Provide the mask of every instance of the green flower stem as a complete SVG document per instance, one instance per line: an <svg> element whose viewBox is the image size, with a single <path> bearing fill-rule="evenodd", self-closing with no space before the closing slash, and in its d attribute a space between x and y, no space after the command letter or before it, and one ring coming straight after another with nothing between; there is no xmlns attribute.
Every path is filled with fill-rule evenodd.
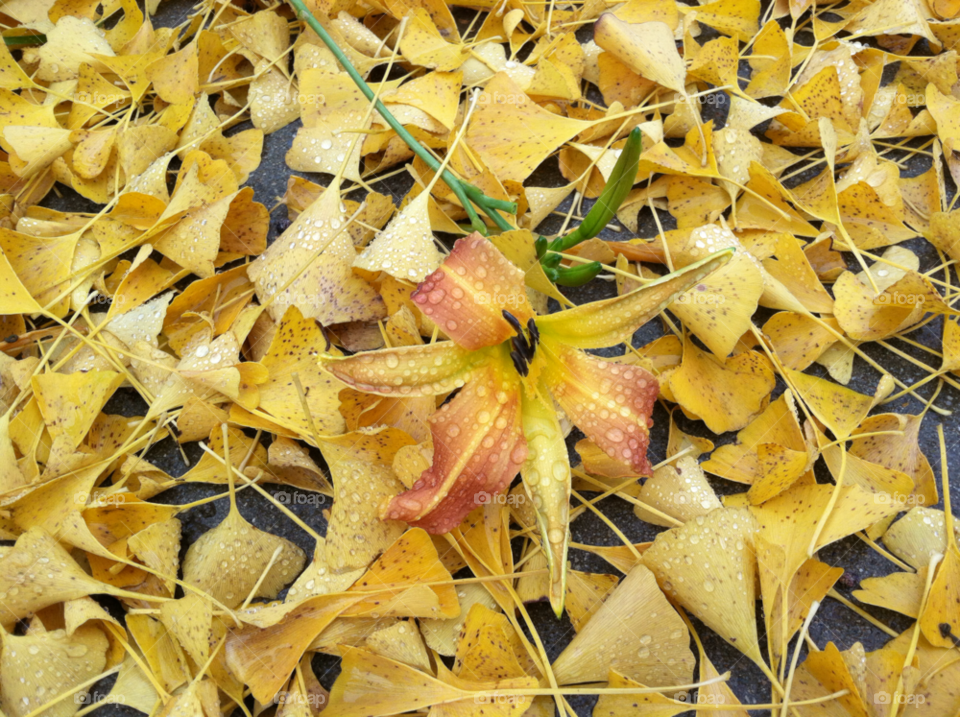
<svg viewBox="0 0 960 717"><path fill-rule="evenodd" d="M639 128L633 128L611 173L609 181L581 224L568 235L554 240L548 247L549 251L563 252L584 241L594 237L609 223L632 188L638 171L639 157L642 151L642 136Z"/></svg>
<svg viewBox="0 0 960 717"><path fill-rule="evenodd" d="M418 157L423 161L435 172L440 170L440 162L414 138L412 134L396 119L376 97L375 93L352 64L345 54L301 0L288 0L299 18L305 21L315 33L319 36L367 99L375 102L375 108L387 123ZM483 234L487 234L486 224L477 215L474 205L481 209L502 231L514 229L498 210L516 213L517 203L494 199L485 195L480 189L455 177L449 170L444 169L441 177L459 199L470 219L472 227Z"/></svg>
<svg viewBox="0 0 960 717"><path fill-rule="evenodd" d="M604 266L598 260L590 263L572 267L567 267L553 268L545 270L548 277L558 285L572 287L584 285L590 281L598 275Z"/></svg>
<svg viewBox="0 0 960 717"><path fill-rule="evenodd" d="M580 225L574 230L565 236L549 241L541 235L536 240L536 252L546 276L556 284L564 286L579 286L595 278L603 267L598 261L574 267L562 267L560 252L564 252L576 245L594 237L609 223L633 186L638 170L639 157L642 151L642 137L639 128L633 128L602 192Z"/></svg>

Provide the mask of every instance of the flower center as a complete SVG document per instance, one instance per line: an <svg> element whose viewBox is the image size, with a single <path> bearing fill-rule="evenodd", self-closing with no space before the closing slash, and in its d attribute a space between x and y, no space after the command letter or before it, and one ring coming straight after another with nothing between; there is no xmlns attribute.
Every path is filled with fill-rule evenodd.
<svg viewBox="0 0 960 717"><path fill-rule="evenodd" d="M529 364L533 360L539 339L539 332L534 319L530 318L526 325L527 333L524 332L522 323L508 311L502 310L503 318L515 329L516 335L510 340L513 347L510 355L517 372L525 378L529 372Z"/></svg>

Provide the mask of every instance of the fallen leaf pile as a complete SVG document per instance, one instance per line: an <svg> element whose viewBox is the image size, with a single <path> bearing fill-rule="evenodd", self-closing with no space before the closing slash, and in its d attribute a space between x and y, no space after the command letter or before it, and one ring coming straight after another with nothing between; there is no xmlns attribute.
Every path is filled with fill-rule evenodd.
<svg viewBox="0 0 960 717"><path fill-rule="evenodd" d="M79 717L104 700L162 717L383 716L657 715L763 709L797 717L952 717L960 713L960 533L951 509L948 459L956 453L960 352L955 265L960 259L960 4L954 0L856 0L826 5L804 0L444 3L440 0L312 0L308 5L338 53L288 5L251 0L197 2L177 27L160 27L157 0L11 0L0 8L0 570L0 717ZM643 134L636 181L603 234L552 257L565 270L600 261L590 303L550 282L537 232L564 235L602 193L634 128ZM519 209L505 230L468 233L470 215L440 169ZM291 174L283 197L253 197L266 136L291 125L285 158ZM312 553L240 506L255 494L309 541ZM228 507L220 524L194 536L189 511L217 500ZM854 545L884 566L862 580L839 563ZM734 689L742 674L765 679L766 702L741 702ZM834 622L817 612L829 600L862 640L831 639ZM178 503L176 488L214 484L209 498ZM715 668L717 637L747 659ZM611 504L630 506L637 520L628 526L612 518ZM436 159L415 154L388 114ZM337 662L336 678L314 672L317 657ZM368 82L379 110L351 77L352 67ZM56 211L67 194L90 211ZM173 445L184 461L151 461Z"/></svg>

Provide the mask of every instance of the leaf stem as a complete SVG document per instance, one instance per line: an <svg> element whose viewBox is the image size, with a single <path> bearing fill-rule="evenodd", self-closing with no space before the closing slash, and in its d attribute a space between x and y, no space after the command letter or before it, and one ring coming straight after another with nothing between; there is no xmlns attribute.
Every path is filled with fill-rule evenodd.
<svg viewBox="0 0 960 717"><path fill-rule="evenodd" d="M287 0L298 16L319 36L367 99L373 101L376 109L381 116L414 153L435 172L441 170L440 162L422 145L413 136L386 108L337 44L323 26L304 4L302 0ZM503 231L508 231L514 228L497 210L502 210L515 214L517 210L517 203L491 198L484 194L478 187L458 179L448 169L442 169L441 177L459 199L475 230L486 235L487 231L485 224L479 217L473 205L480 209Z"/></svg>

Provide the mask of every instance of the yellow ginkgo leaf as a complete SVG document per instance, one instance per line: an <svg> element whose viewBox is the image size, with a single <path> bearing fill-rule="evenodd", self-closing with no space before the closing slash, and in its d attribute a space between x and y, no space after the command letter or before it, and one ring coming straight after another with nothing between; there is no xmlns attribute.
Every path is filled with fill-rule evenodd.
<svg viewBox="0 0 960 717"><path fill-rule="evenodd" d="M939 47L939 43L926 21L927 10L918 1L897 2L893 0L881 0L859 10L850 23L844 27L847 31L863 35L913 35L926 38L933 47Z"/></svg>
<svg viewBox="0 0 960 717"><path fill-rule="evenodd" d="M343 177L353 181L359 180L362 143L356 140L356 135L342 130L365 129L361 126L368 102L346 73L331 75L328 71L309 69L300 78L300 92L298 96L303 127L299 130L286 156L287 165L291 168L303 171L337 173L347 160Z"/></svg>
<svg viewBox="0 0 960 717"><path fill-rule="evenodd" d="M598 717L602 715L609 717L626 717L630 715L643 715L647 717L671 717L689 710L689 706L685 701L672 699L659 692L648 692L646 693L613 695L605 694L600 696L594 709L594 714ZM611 670L608 680L608 687L621 689L628 688L643 688L647 685L623 676L617 670ZM681 695L686 699L686 694Z"/></svg>
<svg viewBox="0 0 960 717"><path fill-rule="evenodd" d="M770 339L772 346L778 357L788 368L802 371L822 356L831 347L837 343L837 336L813 318L797 313L784 311L773 315L763 327L763 333ZM834 330L839 333L840 329L835 322L824 318L823 322L833 326Z"/></svg>
<svg viewBox="0 0 960 717"><path fill-rule="evenodd" d="M843 472L843 480L853 482L870 491L889 494L890 498L879 498L903 502L913 493L915 486L913 479L901 471L871 462L848 452ZM839 482L841 473L840 469L842 458L840 446L834 445L824 448L822 454L828 467L835 479Z"/></svg>
<svg viewBox="0 0 960 717"><path fill-rule="evenodd" d="M653 476L646 481L637 497L645 504L681 522L686 522L698 516L703 516L722 505L706 478L700 465L694 457L684 456L672 465L666 465L656 469ZM640 519L653 524L672 528L677 524L647 510L642 505L634 505L634 512Z"/></svg>
<svg viewBox="0 0 960 717"><path fill-rule="evenodd" d="M733 36L744 42L750 41L758 31L761 5L757 0L716 0L696 8L696 20L725 34Z"/></svg>
<svg viewBox="0 0 960 717"><path fill-rule="evenodd" d="M945 515L943 511L933 508L918 506L912 508L899 520L887 529L883 536L884 544L897 556L916 569L929 566L931 557L936 554L945 554L948 544Z"/></svg>
<svg viewBox="0 0 960 717"><path fill-rule="evenodd" d="M0 308L5 314L14 315L22 313L32 313L41 311L40 306L20 280L2 248L0 248L0 282L4 288L0 292Z"/></svg>
<svg viewBox="0 0 960 717"><path fill-rule="evenodd" d="M14 546L0 558L0 591L7 596L0 607L0 622L5 626L12 626L16 621L52 604L94 594L132 595L98 581L84 572L63 547L41 528L32 528L21 535ZM45 571L35 569L43 560L47 560Z"/></svg>
<svg viewBox="0 0 960 717"><path fill-rule="evenodd" d="M685 94L685 84L686 70L682 59L677 51L673 32L667 24L657 21L634 24L622 20L613 13L603 13L594 27L595 40L600 47L612 53L635 72L681 94Z"/></svg>
<svg viewBox="0 0 960 717"><path fill-rule="evenodd" d="M930 587L919 618L919 623L925 638L933 645L943 648L952 648L955 644L955 637L960 634L960 617L956 608L960 600L960 550L955 528L955 520L951 507L951 499L946 458L947 454L942 426L938 426L940 445L942 485L944 504L946 547L942 562L936 568L936 574Z"/></svg>
<svg viewBox="0 0 960 717"><path fill-rule="evenodd" d="M262 609L249 619L254 623L229 633L225 647L229 669L249 686L253 695L263 703L270 701L283 686L313 639L347 607L357 602L358 596L339 593L330 595L320 595L292 605L281 605Z"/></svg>
<svg viewBox="0 0 960 717"><path fill-rule="evenodd" d="M614 592L620 580L616 575L570 571L567 580L567 592L565 606L574 629L578 632L582 631L608 597Z"/></svg>
<svg viewBox="0 0 960 717"><path fill-rule="evenodd" d="M101 56L111 57L116 54L100 28L88 18L65 15L56 22L55 27L46 32L47 40L39 50L40 67L36 76L41 80L52 81L70 80L78 77L81 63L91 64L95 67L102 67L97 59Z"/></svg>
<svg viewBox="0 0 960 717"><path fill-rule="evenodd" d="M263 60L258 65L258 76L251 82L248 96L251 106L251 123L267 135L279 130L300 117L300 107L296 95L292 90L289 79L277 67L270 67L268 61Z"/></svg>
<svg viewBox="0 0 960 717"><path fill-rule="evenodd" d="M747 58L752 69L750 81L745 91L747 95L755 99L782 95L790 80L791 68L791 45L779 23L771 19L763 27L753 41L753 53Z"/></svg>
<svg viewBox="0 0 960 717"><path fill-rule="evenodd" d="M415 528L401 535L369 568L362 578L352 586L351 591L370 595L366 599L350 608L349 615L394 615L398 617L438 618L455 617L459 611L456 588L450 582L450 575L439 559L436 547L423 529ZM427 587L420 583L441 583Z"/></svg>
<svg viewBox="0 0 960 717"><path fill-rule="evenodd" d="M61 437L71 448L77 448L104 405L123 382L123 375L110 371L98 371L87 373L63 374L45 373L34 377L32 383L47 427L54 439Z"/></svg>
<svg viewBox="0 0 960 717"><path fill-rule="evenodd" d="M758 643L755 613L755 592L757 588L756 561L752 537L756 527L753 516L743 509L724 508L660 534L644 555L644 564L654 571L665 592L758 665L765 665Z"/></svg>
<svg viewBox="0 0 960 717"><path fill-rule="evenodd" d="M178 519L172 518L168 520L155 523L129 537L127 541L127 546L135 558L156 572L169 577L163 581L168 593L172 596L176 586L173 578L178 574L179 564L179 552L182 529L182 524Z"/></svg>
<svg viewBox="0 0 960 717"><path fill-rule="evenodd" d="M559 684L571 684L604 680L611 669L649 686L685 684L691 679L694 661L693 655L688 646L689 638L685 625L663 595L651 570L645 566L634 567L552 665Z"/></svg>
<svg viewBox="0 0 960 717"><path fill-rule="evenodd" d="M200 89L198 43L192 42L180 50L168 55L149 66L146 72L160 98L171 104L183 104L192 101Z"/></svg>
<svg viewBox="0 0 960 717"><path fill-rule="evenodd" d="M382 99L386 105L403 104L417 107L438 121L449 130L454 129L459 103L459 93L463 78L463 72L449 72L435 71L409 81L396 90L383 94Z"/></svg>
<svg viewBox="0 0 960 717"><path fill-rule="evenodd" d="M450 715L479 713L484 706L484 694L474 694L473 690L495 693L496 689L529 689L537 684L535 678L521 678L497 682L475 683L453 679L447 674L441 673L446 679L442 680L404 664L359 648L344 647L343 652L343 667L331 690L328 708L345 717L375 717L395 714L397 710L410 711L444 705L451 709L462 704L462 710L440 713ZM523 700L513 700L516 705L505 714L517 717L530 706ZM385 684L393 685L393 689L386 691L381 688Z"/></svg>
<svg viewBox="0 0 960 717"><path fill-rule="evenodd" d="M399 279L420 282L440 265L441 256L432 233L428 208L430 194L424 191L408 203L373 240L356 259L354 266L369 271L383 271Z"/></svg>
<svg viewBox="0 0 960 717"><path fill-rule="evenodd" d="M756 516L759 536L782 551L778 575L781 585L788 585L802 565L809 557L808 552L820 520L824 516L834 490L833 486L800 481L784 492L759 506L753 506L749 509ZM839 487L833 509L826 519L814 545L817 550L899 512L897 502L877 499L876 494L852 484Z"/></svg>
<svg viewBox="0 0 960 717"><path fill-rule="evenodd" d="M273 597L297 575L303 567L304 557L302 550L283 538L266 533L254 527L235 510L231 510L226 519L214 529L205 533L190 546L183 563L183 573L185 581L210 594L228 607L237 607L248 597L251 590L258 585L258 595ZM265 570L272 563L263 580L259 581Z"/></svg>
<svg viewBox="0 0 960 717"><path fill-rule="evenodd" d="M160 611L160 620L176 639L195 663L199 665L205 665L209 657L212 632L213 613L210 601L193 592L180 599L162 603Z"/></svg>
<svg viewBox="0 0 960 717"><path fill-rule="evenodd" d="M682 294L669 308L703 341L718 358L726 358L732 351L737 341L750 328L752 316L764 291L765 278L758 261L745 251L731 231L725 227L713 224L695 228L684 241L680 241L671 247L671 254L684 263L699 259L721 249L736 247L737 251L728 263Z"/></svg>
<svg viewBox="0 0 960 717"><path fill-rule="evenodd" d="M784 491L798 479L808 471L811 462L807 451L798 451L773 443L762 443L757 446L757 459L761 478L753 484L748 492L748 498L752 504L760 504Z"/></svg>
<svg viewBox="0 0 960 717"><path fill-rule="evenodd" d="M861 602L891 610L915 619L919 618L926 580L926 567L919 569L917 573L896 572L880 577L866 578L860 582L860 589L852 592L853 596Z"/></svg>
<svg viewBox="0 0 960 717"><path fill-rule="evenodd" d="M79 694L83 694L83 686L102 671L106 663L107 638L101 629L93 625L84 625L68 636L63 630L38 631L22 636L4 634L0 656L0 684L4 711L11 715L26 715L31 710L47 704L66 693L79 690ZM63 699L42 712L53 717L70 717L79 709L80 699Z"/></svg>
<svg viewBox="0 0 960 717"><path fill-rule="evenodd" d="M321 538L316 545L312 561L294 583L287 591L285 602L290 603L298 603L319 595L326 595L330 593L339 593L347 590L365 573L365 568L359 568L338 573L330 570L327 564L325 539Z"/></svg>
<svg viewBox="0 0 960 717"><path fill-rule="evenodd" d="M482 604L475 604L470 609L464 621L452 671L457 677L476 682L487 682L527 676L520 658L526 663L530 658L523 652L523 644L505 616Z"/></svg>
<svg viewBox="0 0 960 717"><path fill-rule="evenodd" d="M221 241L221 229L236 193L232 193L210 204L199 207L189 212L168 230L153 239L153 247L183 267L203 278L213 277L215 270L215 262Z"/></svg>
<svg viewBox="0 0 960 717"><path fill-rule="evenodd" d="M788 587L784 586L776 569L779 560L771 560L772 553L763 538L758 538L758 565L765 618L775 665L783 659L783 645L797 633L815 603L821 603L843 573L842 568L833 568L815 559L805 561L791 580ZM783 605L785 599L788 605Z"/></svg>
<svg viewBox="0 0 960 717"><path fill-rule="evenodd" d="M311 425L322 434L334 435L343 432L344 422L338 410L340 385L333 377L320 369L316 358L326 350L327 342L322 331L312 319L304 316L296 306L290 306L283 315L260 363L268 372L268 379L259 386L260 398L259 408L270 415L276 422L313 441ZM304 392L304 402L311 415L306 416L293 375L296 375Z"/></svg>
<svg viewBox="0 0 960 717"><path fill-rule="evenodd" d="M712 84L739 89L736 77L739 61L739 47L736 39L725 37L719 37L706 43L688 69L690 75Z"/></svg>
<svg viewBox="0 0 960 717"><path fill-rule="evenodd" d="M782 107L789 110L800 108L806 121L800 130L796 131L787 123L791 120L784 114L775 119L766 134L774 143L792 146L819 146L823 144L819 119L825 119L833 122L840 133L843 143L847 143L854 128L848 125L842 99L840 82L837 67L828 65L791 91L792 103L784 101L780 103Z"/></svg>
<svg viewBox="0 0 960 717"><path fill-rule="evenodd" d="M960 257L960 231L956 220L959 213L950 213L937 211L930 216L930 228L928 237L933 245L953 259Z"/></svg>
<svg viewBox="0 0 960 717"><path fill-rule="evenodd" d="M490 609L494 609L497 603L490 594L482 585L474 583L467 583L458 587L458 595L460 606L460 616L442 619L429 618L420 620L422 632L428 646L440 654L451 658L456 652L459 636L465 619L475 604L480 604Z"/></svg>
<svg viewBox="0 0 960 717"><path fill-rule="evenodd" d="M334 183L294 221L292 225L255 261L248 265L248 274L255 285L261 301L269 301L269 313L276 322L282 318L288 306L295 305L305 317L318 319L322 324L381 318L384 314L382 301L367 282L353 273L352 266L356 256L352 241L343 227L346 217L341 205L338 185Z"/></svg>
<svg viewBox="0 0 960 717"><path fill-rule="evenodd" d="M290 44L290 36L282 17L272 12L260 11L229 25L228 32L249 51L258 55L264 59L272 61L278 60Z"/></svg>
<svg viewBox="0 0 960 717"><path fill-rule="evenodd" d="M867 717L869 713L859 688L861 682L858 673L864 668L865 658L863 647L858 643L851 649L842 653L831 641L824 650L810 653L804 663L806 670L830 692L846 691L846 694L838 698L838 703L852 716Z"/></svg>
<svg viewBox="0 0 960 717"><path fill-rule="evenodd" d="M737 221L741 228L762 229L779 232L784 231L798 236L815 237L820 233L818 229L809 223L794 207L787 203L790 196L773 174L761 164L755 162L750 165L750 181L745 185L751 191L742 193L736 205Z"/></svg>
<svg viewBox="0 0 960 717"><path fill-rule="evenodd" d="M407 16L409 20L400 42L400 50L404 58L418 65L432 68L442 72L457 70L463 63L466 58L465 48L459 43L449 43L437 27L427 10L421 7L417 7Z"/></svg>
<svg viewBox="0 0 960 717"><path fill-rule="evenodd" d="M234 608L258 595L250 594L254 589L260 595L272 598L302 570L304 563L303 551L286 539L257 529L242 516L237 507L233 471L228 468L230 509L226 518L215 528L203 534L189 548L183 561L183 579L230 608ZM222 425L225 455L229 455L227 424Z"/></svg>
<svg viewBox="0 0 960 717"><path fill-rule="evenodd" d="M669 387L675 399L685 411L703 420L711 431L718 433L744 428L764 407L775 383L775 377L768 359L761 354L751 351L736 354L723 361L700 349L688 338L684 346L683 360L679 369L670 374Z"/></svg>
<svg viewBox="0 0 960 717"><path fill-rule="evenodd" d="M117 679L111 691L111 696L122 695L124 704L138 710L146 712L154 708L160 699L158 692L137 661L128 656L122 664L119 670Z"/></svg>
<svg viewBox="0 0 960 717"><path fill-rule="evenodd" d="M589 126L587 122L555 115L537 106L514 82L506 73L500 72L488 82L478 100L478 106L472 117L466 133L466 139L473 151L477 153L489 169L501 180L522 181L559 146ZM535 126L537 131L531 134L528 129Z"/></svg>
<svg viewBox="0 0 960 717"><path fill-rule="evenodd" d="M394 458L401 447L414 444L413 439L398 429L383 428L374 431L349 433L333 438L321 438L320 449L330 470L335 492L326 535L326 562L330 569L337 573L365 567L404 533L405 525L401 522L380 520L381 505L406 489L397 478L392 467Z"/></svg>
<svg viewBox="0 0 960 717"><path fill-rule="evenodd" d="M788 368L787 376L802 401L807 405L811 412L839 438L847 438L858 427L874 404L874 399L823 379Z"/></svg>
<svg viewBox="0 0 960 717"><path fill-rule="evenodd" d="M77 232L55 237L32 236L5 229L0 229L0 245L6 260L16 273L16 277L11 277L10 283L5 285L4 294L9 293L9 302L14 306L21 301L19 287L24 286L39 304L60 317L69 309L70 298L65 292L71 285L72 262L80 236Z"/></svg>
<svg viewBox="0 0 960 717"><path fill-rule="evenodd" d="M211 678L204 678L199 680L192 681L181 691L172 696L162 714L171 715L190 714L199 717L214 717L220 712L220 701L216 683Z"/></svg>
<svg viewBox="0 0 960 717"><path fill-rule="evenodd" d="M937 483L928 459L921 450L918 442L923 415L904 415L891 413L869 416L853 434L853 439L849 448L850 454L887 468L901 472L910 477L916 486L917 501L923 500L923 505L935 505L939 500ZM865 434L890 431L890 434L871 436Z"/></svg>
<svg viewBox="0 0 960 717"><path fill-rule="evenodd" d="M310 455L307 448L294 440L278 436L271 444L268 450L268 464L271 474L285 483L307 490L329 495L333 492L326 476Z"/></svg>
<svg viewBox="0 0 960 717"><path fill-rule="evenodd" d="M86 132L74 133L72 140L76 142L72 159L73 170L80 176L87 179L93 179L103 172L114 150L117 133L115 128L109 128L104 130L95 130Z"/></svg>

